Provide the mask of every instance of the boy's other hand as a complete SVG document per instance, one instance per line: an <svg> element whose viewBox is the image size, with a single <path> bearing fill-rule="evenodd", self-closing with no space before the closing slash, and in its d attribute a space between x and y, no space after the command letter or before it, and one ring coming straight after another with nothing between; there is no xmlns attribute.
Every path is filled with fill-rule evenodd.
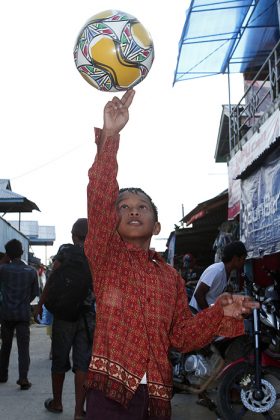
<svg viewBox="0 0 280 420"><path fill-rule="evenodd" d="M218 297L215 304L218 304L222 306L224 312L224 316L228 316L240 320L247 316L251 313L254 308L259 308L260 306L258 302L252 300L252 298L248 296L234 294L224 293Z"/></svg>
<svg viewBox="0 0 280 420"><path fill-rule="evenodd" d="M115 135L119 133L129 120L129 112L128 110L133 100L135 93L136 92L132 89L125 92L121 99L115 97L105 105L104 112L104 119L103 134L107 137Z"/></svg>

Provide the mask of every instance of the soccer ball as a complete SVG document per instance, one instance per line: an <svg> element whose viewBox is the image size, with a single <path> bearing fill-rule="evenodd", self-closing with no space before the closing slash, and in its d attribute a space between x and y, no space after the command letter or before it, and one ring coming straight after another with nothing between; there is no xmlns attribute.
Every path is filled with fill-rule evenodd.
<svg viewBox="0 0 280 420"><path fill-rule="evenodd" d="M150 35L141 23L135 17L124 12L113 10L107 10L91 17L81 30L77 39L74 50L74 60L77 68L86 81L96 88L102 91L112 92L123 91L133 87L142 81L147 75L152 65L154 57L154 51L153 42Z"/></svg>

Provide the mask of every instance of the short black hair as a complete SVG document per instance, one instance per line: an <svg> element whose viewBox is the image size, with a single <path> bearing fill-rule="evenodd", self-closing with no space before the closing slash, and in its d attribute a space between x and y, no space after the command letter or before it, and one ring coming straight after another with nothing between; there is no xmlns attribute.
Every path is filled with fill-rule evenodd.
<svg viewBox="0 0 280 420"><path fill-rule="evenodd" d="M87 218L80 218L73 224L71 232L73 236L74 235L80 240L84 242L87 235L88 229L88 222Z"/></svg>
<svg viewBox="0 0 280 420"><path fill-rule="evenodd" d="M145 195L148 199L149 200L155 217L155 221L158 222L158 210L151 197L144 191L140 188L136 187L129 187L127 188L121 188L119 191L119 195L122 193L127 192L136 194L141 193Z"/></svg>
<svg viewBox="0 0 280 420"><path fill-rule="evenodd" d="M18 240L17 239L13 239L8 242L5 245L6 254L11 258L9 259L13 259L21 257L23 253L22 243Z"/></svg>
<svg viewBox="0 0 280 420"><path fill-rule="evenodd" d="M243 257L247 257L247 251L245 246L243 242L239 241L233 241L225 246L222 253L222 261L225 263L230 262L234 256Z"/></svg>

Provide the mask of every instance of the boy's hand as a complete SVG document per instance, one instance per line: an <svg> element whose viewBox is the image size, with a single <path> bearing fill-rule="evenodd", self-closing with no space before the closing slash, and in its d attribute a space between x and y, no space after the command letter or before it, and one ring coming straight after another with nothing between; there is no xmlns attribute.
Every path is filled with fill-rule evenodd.
<svg viewBox="0 0 280 420"><path fill-rule="evenodd" d="M129 112L128 110L133 100L135 92L134 90L127 90L121 99L115 97L105 105L104 112L104 119L103 134L107 137L115 135L119 133L128 121L129 117Z"/></svg>
<svg viewBox="0 0 280 420"><path fill-rule="evenodd" d="M241 320L246 316L250 314L254 308L259 308L259 303L253 300L248 296L224 293L218 297L215 304L220 304L223 308L224 316L232 317L236 319Z"/></svg>

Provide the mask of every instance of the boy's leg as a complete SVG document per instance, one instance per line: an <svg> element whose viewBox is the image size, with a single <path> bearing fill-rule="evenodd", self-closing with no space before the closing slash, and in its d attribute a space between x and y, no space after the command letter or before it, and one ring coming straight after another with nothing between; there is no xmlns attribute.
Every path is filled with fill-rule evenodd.
<svg viewBox="0 0 280 420"><path fill-rule="evenodd" d="M86 420L149 420L153 420L154 417L149 417L148 410L148 405L149 403L147 387L144 385L140 385L137 390L128 407L128 408L123 407L122 405L115 401L106 397L101 391L89 390L86 397L87 408L86 413ZM164 418L154 418L155 420L170 420L169 416Z"/></svg>
<svg viewBox="0 0 280 420"><path fill-rule="evenodd" d="M6 382L8 379L8 373L9 361L12 345L15 323L13 322L5 321L3 320L1 324L1 331L2 343L0 353L0 378L1 382Z"/></svg>
<svg viewBox="0 0 280 420"><path fill-rule="evenodd" d="M16 333L18 352L18 357L19 377L19 381L28 379L28 374L30 363L29 345L30 343L30 331L29 322L16 322Z"/></svg>
<svg viewBox="0 0 280 420"><path fill-rule="evenodd" d="M145 411L143 405L137 408L136 406L131 407L131 405L129 410L123 407L122 405L115 401L106 397L101 391L93 390L88 390L86 397L86 420L142 420L146 420Z"/></svg>

